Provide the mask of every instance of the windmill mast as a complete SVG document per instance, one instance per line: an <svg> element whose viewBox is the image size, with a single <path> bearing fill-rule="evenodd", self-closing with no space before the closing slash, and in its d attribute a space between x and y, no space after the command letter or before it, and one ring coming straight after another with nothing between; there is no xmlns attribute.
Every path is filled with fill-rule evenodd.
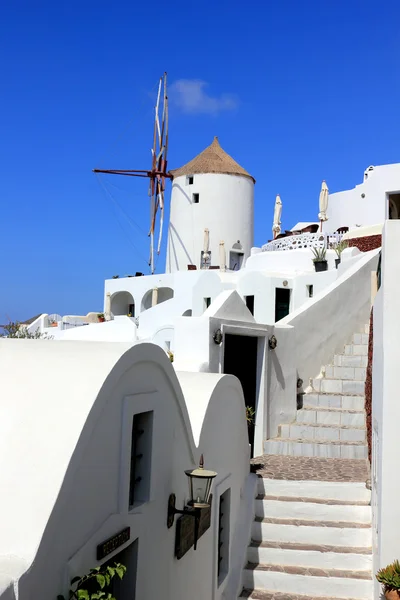
<svg viewBox="0 0 400 600"><path fill-rule="evenodd" d="M166 180L173 178L167 171L168 137L168 107L167 84L167 73L164 74L159 81L156 104L155 107L154 124L151 170L92 169L94 173L112 174L135 177L149 178L149 187L148 194L150 198L150 227L149 231L150 243L150 251L149 264L152 275L155 269L154 264L154 238L158 213L160 213L159 233L156 250L158 255L160 252L162 237L165 205L164 196ZM163 109L160 112L160 103Z"/></svg>

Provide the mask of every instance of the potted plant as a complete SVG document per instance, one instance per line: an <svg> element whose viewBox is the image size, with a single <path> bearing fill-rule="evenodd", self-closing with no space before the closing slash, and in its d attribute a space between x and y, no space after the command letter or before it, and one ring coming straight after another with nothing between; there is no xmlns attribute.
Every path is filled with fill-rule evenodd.
<svg viewBox="0 0 400 600"><path fill-rule="evenodd" d="M397 560L390 564L386 567L379 570L376 575L378 582L382 584L385 597L388 600L400 600L400 564L398 560Z"/></svg>
<svg viewBox="0 0 400 600"><path fill-rule="evenodd" d="M313 260L316 273L317 272L326 271L328 267L328 263L326 259L326 248L322 247L324 248L312 248L312 249L314 256Z"/></svg>
<svg viewBox="0 0 400 600"><path fill-rule="evenodd" d="M337 269L341 261L341 254L348 246L348 242L344 240L337 243L334 247L334 249L337 255L337 257L335 260L335 264Z"/></svg>
<svg viewBox="0 0 400 600"><path fill-rule="evenodd" d="M96 316L98 317L98 322L105 322L105 317L104 313L100 313Z"/></svg>

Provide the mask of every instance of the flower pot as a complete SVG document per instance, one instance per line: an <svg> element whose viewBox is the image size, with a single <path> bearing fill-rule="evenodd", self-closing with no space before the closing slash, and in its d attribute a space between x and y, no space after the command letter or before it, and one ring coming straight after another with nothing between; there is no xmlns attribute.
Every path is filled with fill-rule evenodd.
<svg viewBox="0 0 400 600"><path fill-rule="evenodd" d="M98 322L105 322L105 317L99 317L98 320Z"/></svg>
<svg viewBox="0 0 400 600"><path fill-rule="evenodd" d="M340 257L336 259L335 260L336 270L341 262L341 259Z"/></svg>
<svg viewBox="0 0 400 600"><path fill-rule="evenodd" d="M315 271L318 272L326 271L328 267L328 262L325 260L321 261L314 261L314 263Z"/></svg>
<svg viewBox="0 0 400 600"><path fill-rule="evenodd" d="M396 590L385 591L385 598L388 600L399 600L400 598L399 592Z"/></svg>

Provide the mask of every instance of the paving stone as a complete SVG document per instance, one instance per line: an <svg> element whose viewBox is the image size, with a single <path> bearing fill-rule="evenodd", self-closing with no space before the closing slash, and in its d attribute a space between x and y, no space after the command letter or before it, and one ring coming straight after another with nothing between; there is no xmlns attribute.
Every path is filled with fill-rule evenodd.
<svg viewBox="0 0 400 600"><path fill-rule="evenodd" d="M306 481L309 480L314 481L365 482L370 477L369 462L365 459L349 459L306 457L275 455L262 455L251 460L251 471L265 478L284 480Z"/></svg>
<svg viewBox="0 0 400 600"><path fill-rule="evenodd" d="M338 600L337 598L327 597L321 597L309 596L276 592L272 592L260 590L254 590L244 589L241 594L241 598L248 598L251 600ZM345 600L356 600L349 598Z"/></svg>

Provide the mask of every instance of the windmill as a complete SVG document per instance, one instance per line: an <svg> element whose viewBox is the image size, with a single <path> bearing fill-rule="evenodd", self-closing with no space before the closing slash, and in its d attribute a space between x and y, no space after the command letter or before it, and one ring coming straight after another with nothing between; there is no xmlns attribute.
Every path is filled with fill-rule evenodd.
<svg viewBox="0 0 400 600"><path fill-rule="evenodd" d="M148 193L150 200L150 227L149 231L150 243L150 251L149 264L152 275L155 269L154 264L154 241L157 217L160 212L160 218L159 231L157 243L157 254L160 253L162 238L165 205L164 196L166 179L170 179L173 177L167 171L168 139L168 107L167 84L167 72L159 79L157 98L155 108L153 139L151 170L128 170L110 169L106 170L98 169L93 169L93 173L100 173L149 178L149 188Z"/></svg>

